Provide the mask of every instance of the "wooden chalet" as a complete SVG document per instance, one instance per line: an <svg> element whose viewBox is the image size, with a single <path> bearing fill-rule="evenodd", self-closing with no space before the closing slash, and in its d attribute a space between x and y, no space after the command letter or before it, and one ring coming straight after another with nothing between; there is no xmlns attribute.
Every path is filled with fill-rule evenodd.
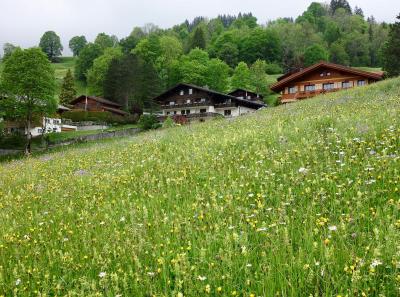
<svg viewBox="0 0 400 297"><path fill-rule="evenodd" d="M272 91L282 94L280 98L281 103L289 103L308 98L324 93L337 91L350 88L364 86L383 79L383 72L377 73L364 71L353 68L335 64L322 61L321 62L304 69L294 72L286 74L277 79L279 81L271 86Z"/></svg>
<svg viewBox="0 0 400 297"><path fill-rule="evenodd" d="M122 110L122 106L119 104L103 98L92 96L87 96L83 95L70 102L73 107L76 111L76 109L88 111L98 111L96 112L106 111L119 116L126 116L130 114Z"/></svg>
<svg viewBox="0 0 400 297"><path fill-rule="evenodd" d="M203 121L207 118L210 118L221 115L225 117L234 117L253 112L265 106L264 104L245 99L240 98L201 87L185 83L181 83L161 94L153 100L158 103L164 117L171 116L184 116L188 121L197 120Z"/></svg>
<svg viewBox="0 0 400 297"><path fill-rule="evenodd" d="M236 97L240 99L246 99L251 101L255 101L261 103L263 103L263 96L254 92L242 89L236 89L236 90L229 93L229 95Z"/></svg>

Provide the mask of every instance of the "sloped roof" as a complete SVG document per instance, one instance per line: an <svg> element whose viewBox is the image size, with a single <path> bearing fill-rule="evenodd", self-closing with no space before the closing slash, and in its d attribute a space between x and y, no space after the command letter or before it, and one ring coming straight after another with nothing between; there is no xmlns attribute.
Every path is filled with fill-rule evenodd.
<svg viewBox="0 0 400 297"><path fill-rule="evenodd" d="M383 77L383 73L379 73L369 72L345 66L327 62L323 61L318 63L290 75L285 75L279 78L277 83L273 84L270 88L275 92L279 91L284 88L287 84L303 76L312 72L313 71L323 67L345 72L377 80L381 80Z"/></svg>
<svg viewBox="0 0 400 297"><path fill-rule="evenodd" d="M124 116L128 115L130 114L120 109L113 108L107 107L103 107L103 109L112 113L114 113Z"/></svg>
<svg viewBox="0 0 400 297"><path fill-rule="evenodd" d="M237 97L226 94L220 92L190 84L184 83L180 83L166 91L155 98L154 97L154 101L159 102L161 98L169 94L174 91L178 88L185 87L187 87L199 90L228 99L230 99L243 104L245 106L250 106L256 108L260 108L265 107L265 104L259 103L252 101L244 99L237 98Z"/></svg>
<svg viewBox="0 0 400 297"><path fill-rule="evenodd" d="M246 92L250 94L258 95L261 100L263 97L262 95L255 92L244 89L239 88L234 90L233 91L228 93L230 95L232 95L237 92Z"/></svg>
<svg viewBox="0 0 400 297"><path fill-rule="evenodd" d="M122 107L121 105L106 99L100 97L92 96L87 96L83 95L78 97L69 103L73 105L80 101L87 98L91 100L97 101L97 102L108 105L118 107L116 108L120 108Z"/></svg>

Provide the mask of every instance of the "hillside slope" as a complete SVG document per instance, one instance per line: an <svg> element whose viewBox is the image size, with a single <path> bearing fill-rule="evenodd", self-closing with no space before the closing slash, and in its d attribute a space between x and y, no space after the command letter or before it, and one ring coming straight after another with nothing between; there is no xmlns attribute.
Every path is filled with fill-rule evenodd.
<svg viewBox="0 0 400 297"><path fill-rule="evenodd" d="M0 295L93 296L278 296L391 296L398 295L400 280L399 184L400 180L400 78L363 88L342 92L286 106L261 111L253 115L230 121L219 121L146 133L136 138L129 138L77 148L67 148L61 152L0 165Z"/></svg>

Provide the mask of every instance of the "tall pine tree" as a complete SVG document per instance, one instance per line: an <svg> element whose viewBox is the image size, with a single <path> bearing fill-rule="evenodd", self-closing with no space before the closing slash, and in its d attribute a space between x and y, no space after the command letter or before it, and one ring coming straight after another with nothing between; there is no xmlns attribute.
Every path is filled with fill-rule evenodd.
<svg viewBox="0 0 400 297"><path fill-rule="evenodd" d="M195 30L193 35L190 41L189 47L189 51L191 49L197 48L204 49L206 48L206 38L204 29L200 26L198 26Z"/></svg>
<svg viewBox="0 0 400 297"><path fill-rule="evenodd" d="M77 92L75 88L73 75L72 74L70 69L69 69L66 75L63 79L63 81L59 97L61 105L62 104L69 104L76 96Z"/></svg>
<svg viewBox="0 0 400 297"><path fill-rule="evenodd" d="M383 50L384 70L387 72L388 76L399 76L400 74L400 22L396 22L396 23L391 25L389 35L389 39L385 46ZM400 20L400 13L397 19Z"/></svg>

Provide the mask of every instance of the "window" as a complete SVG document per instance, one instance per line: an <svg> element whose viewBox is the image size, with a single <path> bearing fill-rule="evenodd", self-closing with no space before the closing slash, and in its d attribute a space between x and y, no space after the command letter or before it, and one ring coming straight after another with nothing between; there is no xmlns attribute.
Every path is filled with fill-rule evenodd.
<svg viewBox="0 0 400 297"><path fill-rule="evenodd" d="M174 111L174 115L178 114L177 113L177 111Z"/></svg>
<svg viewBox="0 0 400 297"><path fill-rule="evenodd" d="M329 72L328 71L326 75L329 76L332 74Z"/></svg>
<svg viewBox="0 0 400 297"><path fill-rule="evenodd" d="M231 110L224 110L224 116L231 116Z"/></svg>
<svg viewBox="0 0 400 297"><path fill-rule="evenodd" d="M323 90L330 90L334 89L334 83L327 83L323 84Z"/></svg>
<svg viewBox="0 0 400 297"><path fill-rule="evenodd" d="M180 93L181 96L185 95L184 94L184 90L181 90Z"/></svg>
<svg viewBox="0 0 400 297"><path fill-rule="evenodd" d="M186 114L188 115L192 112L190 110L186 110Z"/></svg>
<svg viewBox="0 0 400 297"><path fill-rule="evenodd" d="M205 109L200 109L200 113L206 113L208 111Z"/></svg>
<svg viewBox="0 0 400 297"><path fill-rule="evenodd" d="M359 86L365 86L366 85L366 81L364 80L359 80L357 84Z"/></svg>
<svg viewBox="0 0 400 297"><path fill-rule="evenodd" d="M193 93L193 89L189 89L189 95L192 95Z"/></svg>
<svg viewBox="0 0 400 297"><path fill-rule="evenodd" d="M342 88L347 89L345 88L350 88L351 87L350 82L346 81L344 82L342 82Z"/></svg>
<svg viewBox="0 0 400 297"><path fill-rule="evenodd" d="M189 100L188 98L186 101L186 104L190 104L191 102L190 98Z"/></svg>
<svg viewBox="0 0 400 297"><path fill-rule="evenodd" d="M205 103L206 101L206 99L205 98L201 98L200 101L201 103Z"/></svg>
<svg viewBox="0 0 400 297"><path fill-rule="evenodd" d="M293 94L297 92L297 87L289 87L289 94Z"/></svg>
<svg viewBox="0 0 400 297"><path fill-rule="evenodd" d="M181 114L184 115L185 115L185 110L181 110Z"/></svg>
<svg viewBox="0 0 400 297"><path fill-rule="evenodd" d="M241 99L245 99L244 98L243 96L241 96L237 98Z"/></svg>
<svg viewBox="0 0 400 297"><path fill-rule="evenodd" d="M168 104L171 106L174 106L175 104L176 103L172 101Z"/></svg>
<svg viewBox="0 0 400 297"><path fill-rule="evenodd" d="M251 99L251 96L249 95L248 94L247 99Z"/></svg>
<svg viewBox="0 0 400 297"><path fill-rule="evenodd" d="M170 115L170 112L165 113L168 115Z"/></svg>
<svg viewBox="0 0 400 297"><path fill-rule="evenodd" d="M305 87L305 91L310 92L311 91L315 91L316 88L315 85L306 85Z"/></svg>

